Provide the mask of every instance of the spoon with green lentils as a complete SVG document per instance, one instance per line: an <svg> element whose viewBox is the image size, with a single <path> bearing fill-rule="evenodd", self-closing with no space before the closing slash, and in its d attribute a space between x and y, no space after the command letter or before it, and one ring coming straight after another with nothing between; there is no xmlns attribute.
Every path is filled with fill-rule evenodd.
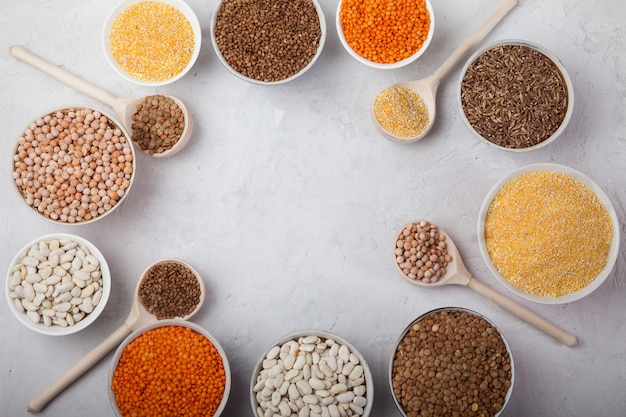
<svg viewBox="0 0 626 417"><path fill-rule="evenodd" d="M134 143L139 146L142 151L155 158L170 157L179 152L188 142L192 134L193 124L189 110L181 100L173 96L165 95L156 95L132 98L119 98L89 83L64 69L44 60L20 46L11 46L10 51L12 56L38 69L52 77L84 94L108 105L115 111L126 131L132 133L131 137Z"/></svg>
<svg viewBox="0 0 626 417"><path fill-rule="evenodd" d="M412 143L421 139L426 135L433 125L436 113L436 94L440 81L464 54L479 43L512 8L517 4L517 0L505 0L497 10L457 48L449 58L431 75L420 80L396 83L380 91L374 99L371 106L371 110L375 125L384 137L395 142Z"/></svg>
<svg viewBox="0 0 626 417"><path fill-rule="evenodd" d="M123 325L111 335L79 360L66 372L28 403L28 412L39 412L54 398L62 391L97 363L109 352L123 341L133 331L158 320L169 319L177 319L186 320L193 316L202 306L206 297L206 291L203 279L195 269L185 262L177 259L168 258L154 262L144 272L136 287L130 313Z"/></svg>
<svg viewBox="0 0 626 417"><path fill-rule="evenodd" d="M414 285L424 287L434 287L446 285L460 285L468 287L499 305L511 313L549 335L566 346L577 346L577 340L575 336L555 326L526 308L488 286L472 276L464 265L458 250L450 237L440 228L436 225L424 220L418 220L404 226L396 237L394 252L395 264L404 279Z"/></svg>

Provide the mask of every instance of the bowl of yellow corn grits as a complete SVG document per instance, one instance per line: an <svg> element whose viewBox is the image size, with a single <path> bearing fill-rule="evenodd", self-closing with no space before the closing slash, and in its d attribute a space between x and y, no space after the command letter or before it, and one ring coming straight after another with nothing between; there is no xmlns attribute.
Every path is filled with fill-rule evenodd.
<svg viewBox="0 0 626 417"><path fill-rule="evenodd" d="M548 163L540 163L525 166L511 172L495 184L487 194L480 209L478 221L478 238L480 250L488 268L503 286L516 295L530 301L546 304L562 304L578 300L590 294L602 284L610 274L616 262L619 250L620 230L618 218L609 198L597 184L583 173L563 165Z"/></svg>
<svg viewBox="0 0 626 417"><path fill-rule="evenodd" d="M201 45L201 27L193 10L183 0L162 0L156 1L134 0L123 0L117 3L106 18L102 33L103 49L107 60L114 70L125 79L137 84L147 86L159 86L171 83L181 78L191 69L198 57Z"/></svg>

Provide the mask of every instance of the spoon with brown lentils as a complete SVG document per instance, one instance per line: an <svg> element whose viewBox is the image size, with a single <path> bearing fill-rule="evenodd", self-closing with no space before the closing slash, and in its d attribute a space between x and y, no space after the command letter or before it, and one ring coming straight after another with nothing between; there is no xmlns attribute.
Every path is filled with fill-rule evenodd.
<svg viewBox="0 0 626 417"><path fill-rule="evenodd" d="M395 242L393 255L395 264L404 279L414 285L425 287L434 287L446 285L460 285L468 287L496 303L513 314L551 336L563 344L571 347L577 345L577 340L575 336L557 327L511 299L505 296L473 277L466 268L453 241L440 227L425 220L418 220L405 225L397 236Z"/></svg>
<svg viewBox="0 0 626 417"><path fill-rule="evenodd" d="M192 134L193 124L189 110L181 100L173 96L159 95L131 98L119 98L89 83L64 69L44 60L20 46L12 46L10 49L11 55L86 95L106 104L112 108L120 119L125 130L132 133L131 137L134 143L139 146L142 151L155 158L168 157L178 153L188 142Z"/></svg>
<svg viewBox="0 0 626 417"><path fill-rule="evenodd" d="M144 271L135 291L131 311L123 325L105 340L84 356L59 378L28 403L28 412L39 412L57 395L83 374L97 363L109 352L123 341L133 331L155 321L165 319L177 319L186 320L193 316L201 307L206 297L206 291L203 279L195 269L184 261L169 258L160 260L152 264Z"/></svg>

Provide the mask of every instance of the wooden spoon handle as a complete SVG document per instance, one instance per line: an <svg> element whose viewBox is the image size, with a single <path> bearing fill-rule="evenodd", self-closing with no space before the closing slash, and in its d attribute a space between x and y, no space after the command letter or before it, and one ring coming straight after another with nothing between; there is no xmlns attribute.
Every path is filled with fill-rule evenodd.
<svg viewBox="0 0 626 417"><path fill-rule="evenodd" d="M28 51L20 46L11 46L10 51L11 55L20 60L36 68L52 77L84 94L102 102L112 107L117 99L115 96L87 82L73 74L53 64L48 62Z"/></svg>
<svg viewBox="0 0 626 417"><path fill-rule="evenodd" d="M38 395L29 401L27 410L29 412L36 413L40 411L54 398L62 391L93 366L109 352L115 347L119 345L132 331L131 327L125 322L119 329L83 357L61 376Z"/></svg>
<svg viewBox="0 0 626 417"><path fill-rule="evenodd" d="M440 80L455 64L464 54L483 40L484 38L507 13L517 4L517 0L504 0L500 7L456 49L453 53L437 70L433 75L433 80Z"/></svg>
<svg viewBox="0 0 626 417"><path fill-rule="evenodd" d="M516 302L489 287L478 280L472 277L467 285L478 293L490 299L513 314L551 336L563 344L570 347L577 345L577 340L575 336L563 330L547 321Z"/></svg>

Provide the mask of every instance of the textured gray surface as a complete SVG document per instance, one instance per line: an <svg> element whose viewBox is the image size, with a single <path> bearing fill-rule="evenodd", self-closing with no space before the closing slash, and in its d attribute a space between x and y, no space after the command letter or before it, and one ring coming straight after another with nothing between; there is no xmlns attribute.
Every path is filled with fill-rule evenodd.
<svg viewBox="0 0 626 417"><path fill-rule="evenodd" d="M376 92L393 82L420 78L433 72L468 34L499 5L495 0L476 0L469 2L435 1L436 34L426 54L407 68L386 72L361 66L342 49L335 30L335 1L321 0L329 30L323 54L307 75L285 85L268 87L246 84L221 66L211 46L208 28L215 1L189 1L204 28L201 56L190 73L173 85L153 89L135 86L121 79L106 63L100 44L100 31L111 3L103 0L42 2L1 0L0 6L0 117L3 127L0 167L0 268L3 272L18 249L37 236L60 231L79 234L95 243L108 259L114 284L109 304L95 324L78 334L57 338L35 334L18 323L5 305L0 306L0 416L27 416L26 403L82 356L121 325L130 310L132 293L143 269L159 257L178 257L191 263L204 277L209 293L206 306L192 319L215 335L228 354L233 374L233 387L224 416L252 416L248 395L250 375L257 359L277 338L300 329L315 328L334 332L356 345L368 360L375 378L374 416L398 416L387 383L388 361L393 343L408 323L431 308L457 305L483 313L499 326L512 347L517 376L511 401L502 416L622 416L626 408L626 363L624 255L620 255L615 269L604 285L586 299L561 306L524 304L545 318L578 336L581 346L566 348L467 288L422 289L405 284L394 268L391 253L395 232L408 221L423 217L442 226L454 239L471 273L498 291L505 291L488 271L478 249L476 227L478 211L484 195L501 176L518 167L537 162L558 162L588 174L610 197L623 224L626 201L626 123L625 4L620 0L576 2L523 0L485 40L524 39L541 44L561 58L574 82L576 106L570 125L556 143L532 153L512 154L493 149L473 138L461 119L456 99L461 62L440 83L437 122L428 137L412 145L393 144L378 135L369 117L369 105ZM7 48L16 43L123 98L155 93L176 95L188 103L196 122L194 136L185 150L171 159L154 160L138 155L136 180L129 196L115 213L93 224L76 227L59 227L38 218L28 210L12 190L10 154L18 135L33 118L66 104L89 105L110 110L11 57ZM114 415L108 403L106 381L111 354L44 409L42 416Z"/></svg>

